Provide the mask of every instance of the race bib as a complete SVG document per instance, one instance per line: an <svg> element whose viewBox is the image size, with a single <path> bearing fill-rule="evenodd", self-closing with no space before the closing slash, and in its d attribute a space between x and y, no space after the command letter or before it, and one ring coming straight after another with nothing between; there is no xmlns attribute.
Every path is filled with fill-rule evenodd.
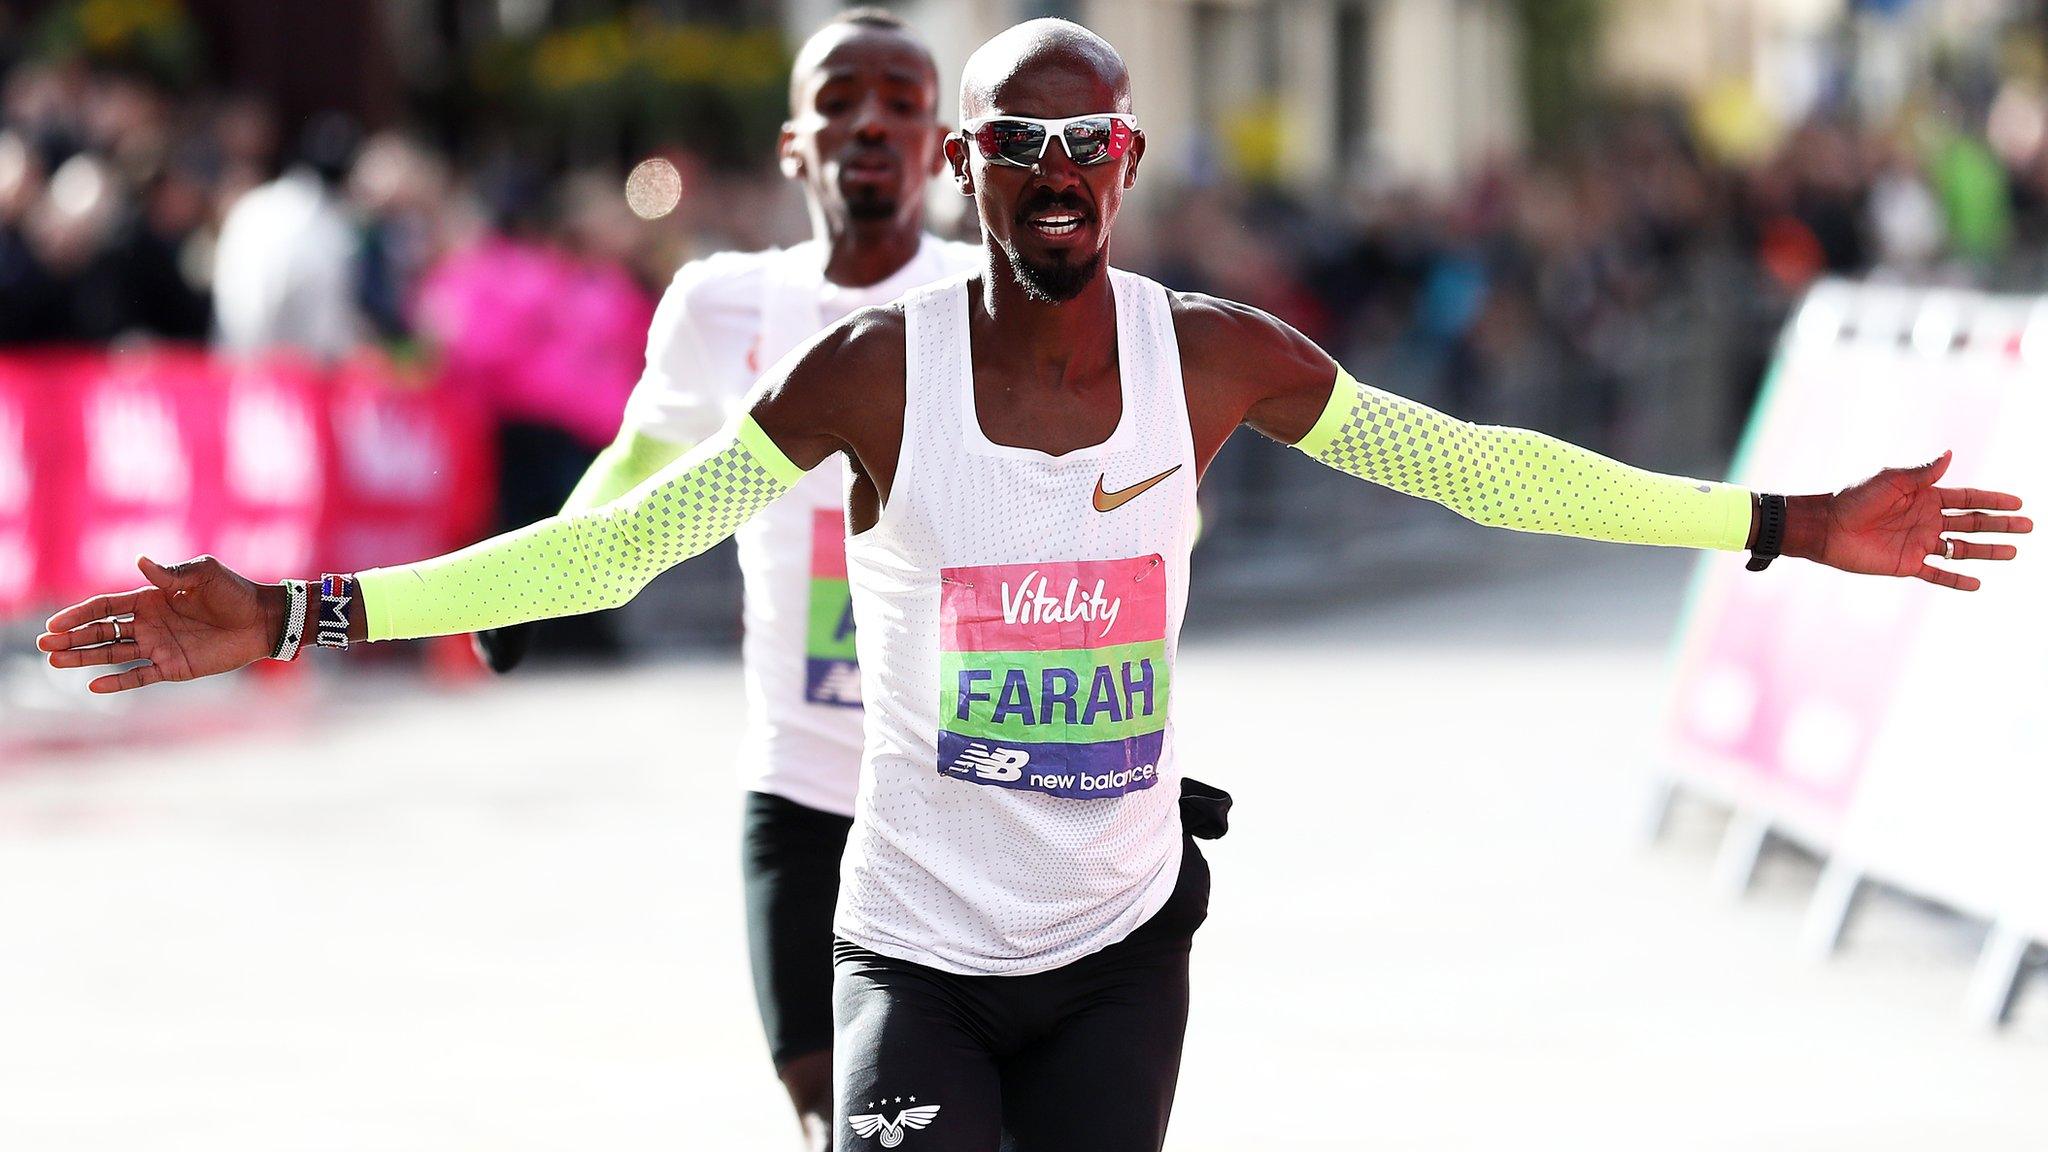
<svg viewBox="0 0 2048 1152"><path fill-rule="evenodd" d="M834 509L817 509L813 514L809 596L806 635L806 701L816 704L852 707L862 706L860 678L855 647L855 630L845 557L843 514Z"/></svg>
<svg viewBox="0 0 2048 1152"><path fill-rule="evenodd" d="M941 685L938 772L974 783L1080 799L1115 797L1156 784L1168 708L1170 670L1165 655L1167 581L1159 555L1122 560L943 568L940 605Z"/></svg>

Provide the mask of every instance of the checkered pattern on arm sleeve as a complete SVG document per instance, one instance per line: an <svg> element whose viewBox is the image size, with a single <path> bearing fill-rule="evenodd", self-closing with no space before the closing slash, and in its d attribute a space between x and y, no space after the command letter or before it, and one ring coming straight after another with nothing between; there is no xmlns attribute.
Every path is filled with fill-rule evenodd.
<svg viewBox="0 0 2048 1152"><path fill-rule="evenodd" d="M358 575L370 641L461 633L624 605L658 573L712 547L792 486L802 473L749 417L743 417L614 502L577 514L552 518L441 557L405 566L368 570Z"/></svg>
<svg viewBox="0 0 2048 1152"><path fill-rule="evenodd" d="M1524 429L1469 424L1417 403L1361 383L1340 368L1329 403L1316 425L1295 447L1331 467L1382 486L1439 503L1469 519L1487 526L1616 542L1728 550L1745 548L1751 520L1751 494L1743 488L1640 470L1548 436Z"/></svg>

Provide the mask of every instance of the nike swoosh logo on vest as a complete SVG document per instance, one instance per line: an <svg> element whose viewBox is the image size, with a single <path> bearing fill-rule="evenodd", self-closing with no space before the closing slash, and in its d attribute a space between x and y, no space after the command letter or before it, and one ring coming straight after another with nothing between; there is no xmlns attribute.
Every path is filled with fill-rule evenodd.
<svg viewBox="0 0 2048 1152"><path fill-rule="evenodd" d="M1176 465L1162 473L1113 493L1105 490L1103 486L1104 476L1099 476L1093 494L1093 506L1096 511L1104 513L1111 512L1165 480L1178 471L1181 465Z"/></svg>

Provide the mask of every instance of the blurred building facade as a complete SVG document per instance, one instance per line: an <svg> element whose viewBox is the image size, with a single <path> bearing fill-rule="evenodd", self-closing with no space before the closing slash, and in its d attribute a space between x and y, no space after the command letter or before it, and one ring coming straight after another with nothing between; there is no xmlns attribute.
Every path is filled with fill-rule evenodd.
<svg viewBox="0 0 2048 1152"><path fill-rule="evenodd" d="M932 41L949 81L978 43L1018 20L1054 14L1082 21L1115 43L1130 62L1147 132L1180 173L1199 183L1220 179L1276 184L1301 192L1384 179L1440 189L1527 145L1540 91L1529 84L1532 29L1561 28L1559 12L1578 11L1587 35L1588 88L1682 96L1760 149L1821 108L1850 103L1866 118L1896 116L1928 73L1955 59L1998 55L2001 36L2030 23L2048 32L2048 5L2039 0L904 0L888 5L911 19ZM784 0L782 25L795 42L844 5L836 0Z"/></svg>
<svg viewBox="0 0 2048 1152"><path fill-rule="evenodd" d="M1142 122L1161 159L1194 183L1240 180L1309 190L1382 174L1442 186L1490 155L1511 151L1522 142L1513 10L1504 0L907 0L890 6L914 22L933 44L950 91L968 54L989 36L1022 19L1053 14L1081 21L1113 42L1131 65ZM833 0L788 0L784 24L797 41L842 6Z"/></svg>
<svg viewBox="0 0 2048 1152"><path fill-rule="evenodd" d="M2030 290L2048 268L2048 0L902 0L892 3L935 45L950 110L960 67L981 41L1019 19L1055 13L1089 22L1128 56L1152 152L1118 236L1117 262L1179 288L1236 298L1280 315L1372 381L1473 419L1532 426L1657 468L1714 472L1743 417L1787 310L1822 275ZM637 371L648 310L677 267L695 255L785 243L805 231L799 197L771 161L793 47L843 5L833 0L386 0L339 6L275 5L241 23L248 0L32 0L29 10L0 6L0 347L229 336L236 292L229 219L306 155L315 110L343 112L363 133L361 150L331 191L354 239L315 247L330 302L351 312L338 340L283 340L326 359L394 360L443 390L480 400L499 423L505 525L550 510L606 436ZM1212 552L1240 548L1249 571L1290 551L1330 574L1329 551L1435 513L1246 442L1208 474ZM626 167L655 156L679 169L679 204L658 221L633 217L618 192ZM970 205L943 183L931 199L935 229L971 237ZM361 69L279 70L325 37Z"/></svg>
<svg viewBox="0 0 2048 1152"><path fill-rule="evenodd" d="M2000 41L2016 31L2023 40L2031 28L2036 56L2048 31L2048 5L2038 0L1612 0L1600 54L1602 71L1611 83L1644 92L1677 92L1717 104L1724 116L1734 114L1729 102L1745 99L1761 123L1789 126L1830 105L1851 105L1864 120L1882 120L1899 114L1930 74L1953 70L1963 61L2013 55L2016 46ZM2038 62L2018 66L2038 70Z"/></svg>

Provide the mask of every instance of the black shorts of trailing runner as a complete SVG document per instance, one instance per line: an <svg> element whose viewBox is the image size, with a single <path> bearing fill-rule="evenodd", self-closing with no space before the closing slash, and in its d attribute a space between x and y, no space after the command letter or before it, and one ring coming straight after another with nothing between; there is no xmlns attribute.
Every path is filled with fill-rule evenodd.
<svg viewBox="0 0 2048 1152"><path fill-rule="evenodd" d="M837 1148L844 1152L903 1147L908 1152L1144 1152L1162 1146L1178 1076L1189 1002L1188 965L1193 934L1206 917L1211 875L1191 835L1183 840L1183 860L1175 890L1165 905L1127 938L1059 969L1024 976L962 976L883 956L838 939L834 946L834 1008L839 1030L834 1092L839 1107Z"/></svg>
<svg viewBox="0 0 2048 1152"><path fill-rule="evenodd" d="M833 1040L832 995L832 929L841 860L852 819L814 809L776 795L748 791L743 814L742 863L750 960L758 1008L774 1063L779 1069L798 1056L830 1050Z"/></svg>

